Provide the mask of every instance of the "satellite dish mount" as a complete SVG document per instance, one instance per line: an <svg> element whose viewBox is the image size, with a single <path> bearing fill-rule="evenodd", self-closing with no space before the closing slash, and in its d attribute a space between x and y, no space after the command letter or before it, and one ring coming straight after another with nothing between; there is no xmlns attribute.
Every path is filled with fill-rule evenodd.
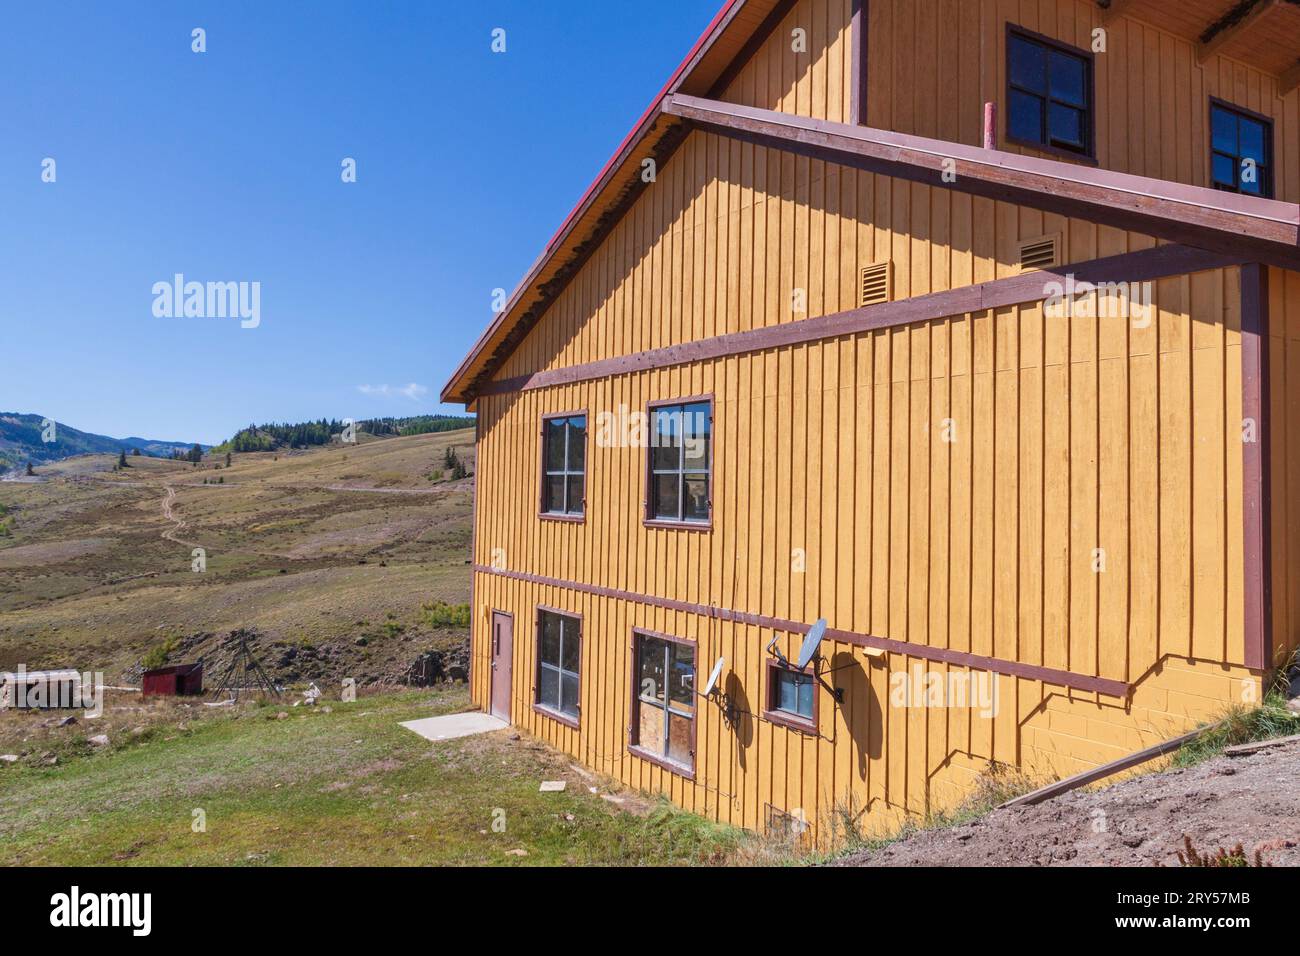
<svg viewBox="0 0 1300 956"><path fill-rule="evenodd" d="M736 705L728 695L719 688L719 683L721 675L726 663L725 657L720 656L715 663L703 689L698 692L700 696L708 700L713 700L717 702L723 711L724 719L728 726L735 726L738 715Z"/></svg>
<svg viewBox="0 0 1300 956"><path fill-rule="evenodd" d="M821 675L819 648L827 633L828 623L825 619L818 619L809 629L805 636L796 662L792 664L784 655L777 646L779 635L774 635L767 647L767 651L777 658L784 667L804 672L811 663L814 680L832 694L838 703L843 703L844 695L843 688L834 687L826 682Z"/></svg>

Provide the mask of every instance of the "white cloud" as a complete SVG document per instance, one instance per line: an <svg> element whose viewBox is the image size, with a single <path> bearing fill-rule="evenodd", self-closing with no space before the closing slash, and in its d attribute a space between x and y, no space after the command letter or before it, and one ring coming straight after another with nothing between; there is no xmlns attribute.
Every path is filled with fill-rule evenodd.
<svg viewBox="0 0 1300 956"><path fill-rule="evenodd" d="M386 384L376 385L365 384L357 386L358 390L363 394L373 396L388 397L401 396L416 402L429 393L428 387L415 383L410 383L401 386L394 386Z"/></svg>

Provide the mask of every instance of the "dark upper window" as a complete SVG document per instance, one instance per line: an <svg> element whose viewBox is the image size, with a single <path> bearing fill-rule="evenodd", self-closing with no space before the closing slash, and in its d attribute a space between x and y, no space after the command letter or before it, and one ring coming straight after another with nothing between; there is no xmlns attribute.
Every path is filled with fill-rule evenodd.
<svg viewBox="0 0 1300 956"><path fill-rule="evenodd" d="M1092 61L1087 55L1049 40L1013 30L1007 35L1008 108L1007 135L1010 140L1023 144L1087 155L1092 153Z"/></svg>
<svg viewBox="0 0 1300 956"><path fill-rule="evenodd" d="M540 706L576 720L579 714L579 692L581 641L581 621L577 618L548 611L538 611L538 662L536 703Z"/></svg>
<svg viewBox="0 0 1300 956"><path fill-rule="evenodd" d="M654 520L707 523L711 515L711 460L712 414L710 401L652 406L650 414L649 484L647 518Z"/></svg>
<svg viewBox="0 0 1300 956"><path fill-rule="evenodd" d="M1263 118L1246 113L1221 103L1211 103L1211 173L1213 186L1217 189L1272 198L1273 193L1271 161L1272 145L1272 123Z"/></svg>
<svg viewBox="0 0 1300 956"><path fill-rule="evenodd" d="M543 420L543 466L541 511L546 514L579 516L584 514L585 486L586 415L573 416L549 418Z"/></svg>
<svg viewBox="0 0 1300 956"><path fill-rule="evenodd" d="M634 635L635 679L630 743L642 752L688 770L693 770L695 698L695 648L693 644L639 633Z"/></svg>

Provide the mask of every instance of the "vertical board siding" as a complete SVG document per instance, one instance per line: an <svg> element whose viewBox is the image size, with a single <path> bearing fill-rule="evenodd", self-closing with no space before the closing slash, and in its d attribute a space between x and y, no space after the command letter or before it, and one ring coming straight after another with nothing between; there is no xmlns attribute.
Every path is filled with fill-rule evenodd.
<svg viewBox="0 0 1300 956"><path fill-rule="evenodd" d="M545 315L503 363L495 378L501 379L810 318L856 307L859 268L886 259L893 260L895 300L1016 275L1020 241L1059 232L1061 262L1070 263L1155 246L1149 236L817 161L696 131L684 143L562 292Z"/></svg>
<svg viewBox="0 0 1300 956"><path fill-rule="evenodd" d="M482 398L479 565L503 556L508 570L803 621L825 615L833 626L1140 683L1155 669L1188 668L1178 687L1133 704L1009 677L998 677L1002 708L991 720L967 709L900 708L890 705L890 676L916 666L943 674L949 669L895 654L878 664L850 645L826 648L832 682L847 691L842 707L821 690L821 733L814 738L762 721L767 633L759 628L481 573L475 591L476 701L488 697L487 622L492 608L516 613L513 719L527 730L603 772L715 818L761 829L766 805L801 811L824 828L845 805L884 820L899 812L922 813L957 799L989 760L1064 773L1121 756L1206 714L1227 694L1227 678L1201 677L1187 658L1239 665L1243 657L1239 575L1241 474L1238 438L1226 423L1240 420L1240 337L1236 270L1218 270L1159 284L1152 320L1047 317L1033 304L581 384ZM585 407L594 436L599 412L700 392L715 395L715 526L708 532L643 528L644 448L590 446L586 522L544 522L536 516L541 416ZM634 626L697 640L700 678L720 655L729 661L725 686L741 715L731 728L716 705L701 702L696 776L692 782L626 753L631 684L628 640ZM538 603L583 615L582 720L577 731L535 712L535 609ZM797 650L794 637L781 637L787 656Z"/></svg>
<svg viewBox="0 0 1300 956"><path fill-rule="evenodd" d="M1096 53L1096 159L1101 168L1203 186L1209 185L1208 108L1212 96L1267 116L1274 120L1276 199L1300 202L1300 91L1278 97L1278 79L1243 62L1216 55L1199 65L1194 43L1144 22L1121 16L1105 25L1105 52ZM998 103L1000 148L1024 154L1031 151L1005 141L1005 25L1011 23L1089 51L1104 13L1090 0L870 0L866 126L981 146L984 102ZM721 97L727 101L848 123L852 58L845 52L851 42L851 0L800 0ZM810 40L807 54L792 53L792 30L807 29ZM814 46L811 38L825 36L828 42Z"/></svg>

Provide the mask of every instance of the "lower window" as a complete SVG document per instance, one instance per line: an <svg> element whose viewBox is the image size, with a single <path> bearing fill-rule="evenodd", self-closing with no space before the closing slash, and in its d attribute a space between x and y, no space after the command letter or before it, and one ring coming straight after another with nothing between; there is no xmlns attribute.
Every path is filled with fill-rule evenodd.
<svg viewBox="0 0 1300 956"><path fill-rule="evenodd" d="M695 643L657 635L635 633L634 638L635 687L633 701L630 742L642 754L687 771L693 771L695 743Z"/></svg>
<svg viewBox="0 0 1300 956"><path fill-rule="evenodd" d="M801 670L772 659L768 664L767 701L764 716L769 721L803 731L816 732L817 724L817 709L816 678L810 669Z"/></svg>
<svg viewBox="0 0 1300 956"><path fill-rule="evenodd" d="M580 659L581 653L581 623L579 618L543 610L538 613L538 659L536 704L540 707L576 721L579 716Z"/></svg>

